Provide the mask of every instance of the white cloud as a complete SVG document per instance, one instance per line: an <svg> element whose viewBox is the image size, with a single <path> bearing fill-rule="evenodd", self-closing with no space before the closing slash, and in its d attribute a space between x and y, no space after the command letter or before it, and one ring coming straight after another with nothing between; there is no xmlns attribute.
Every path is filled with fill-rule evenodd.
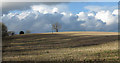
<svg viewBox="0 0 120 63"><path fill-rule="evenodd" d="M78 21L83 20L81 21L86 21L87 17L87 14L84 12L79 12L79 14L75 14L78 16Z"/></svg>
<svg viewBox="0 0 120 63"><path fill-rule="evenodd" d="M31 13L29 12L23 12L18 15L16 16L21 20L26 18L24 17L26 17Z"/></svg>
<svg viewBox="0 0 120 63"><path fill-rule="evenodd" d="M56 13L57 12L58 13L64 11L68 9L66 5L56 5L52 6L51 4L51 6L45 5L34 5L30 7L35 11L40 11L38 12L46 14L49 13ZM60 11L59 12L59 10L60 10Z"/></svg>
<svg viewBox="0 0 120 63"><path fill-rule="evenodd" d="M103 7L99 6L86 6L85 9L92 11L98 12L99 11L103 9Z"/></svg>
<svg viewBox="0 0 120 63"><path fill-rule="evenodd" d="M117 6L110 6L112 7L108 6L99 6L92 5L88 6L83 7L91 12L94 12L92 11L97 12L104 10L107 11L108 10L112 11L116 8L117 10Z"/></svg>
<svg viewBox="0 0 120 63"><path fill-rule="evenodd" d="M92 13L88 13L88 16L96 16Z"/></svg>
<svg viewBox="0 0 120 63"><path fill-rule="evenodd" d="M49 12L53 12L49 9L52 9L45 5L36 5L38 6L35 5L31 7L33 8L32 9L35 11L39 11L40 13L44 13L45 14Z"/></svg>
<svg viewBox="0 0 120 63"><path fill-rule="evenodd" d="M59 8L54 7L56 8L53 8L52 12L55 13L55 12L59 12L58 9Z"/></svg>
<svg viewBox="0 0 120 63"><path fill-rule="evenodd" d="M16 15L16 13L9 13L8 12L7 17L10 19Z"/></svg>
<svg viewBox="0 0 120 63"><path fill-rule="evenodd" d="M2 6L0 6L0 9L1 7L3 11L1 12L4 14L6 14L10 12L8 11L19 10L21 11L28 10L32 7L30 6L37 5L41 5L39 4L46 5L50 5L48 6L60 4L64 2L26 2L22 1L24 2L2 2Z"/></svg>
<svg viewBox="0 0 120 63"><path fill-rule="evenodd" d="M109 11L99 11L101 12L97 12L95 17L98 19L99 19L106 23L106 25L109 25L115 22L117 22L117 16L113 16L113 14Z"/></svg>
<svg viewBox="0 0 120 63"><path fill-rule="evenodd" d="M61 12L61 14L66 15L66 13L65 12Z"/></svg>
<svg viewBox="0 0 120 63"><path fill-rule="evenodd" d="M42 5L35 5L31 7L33 9L28 12L29 11L24 11L20 13L12 13L4 14L2 17L3 22L4 22L6 26L7 24L8 29L11 30L18 32L22 30L24 31L29 30L32 32L38 32L36 33L43 32L50 32L51 30L51 24L56 23L54 22L59 22L62 26L62 31L67 31L71 30L71 31L75 30L82 31L86 30L87 31L117 31L118 27L117 26L118 22L117 19L118 19L117 15L116 10L112 11L112 12L108 10L106 11L107 10L102 10L95 13L89 12L79 12L78 14L74 14L70 13L66 8L67 8L67 6L59 5L54 6ZM66 12L67 10L68 12Z"/></svg>
<svg viewBox="0 0 120 63"><path fill-rule="evenodd" d="M119 14L120 10L116 9L115 9L112 14L117 15L120 15L120 14Z"/></svg>

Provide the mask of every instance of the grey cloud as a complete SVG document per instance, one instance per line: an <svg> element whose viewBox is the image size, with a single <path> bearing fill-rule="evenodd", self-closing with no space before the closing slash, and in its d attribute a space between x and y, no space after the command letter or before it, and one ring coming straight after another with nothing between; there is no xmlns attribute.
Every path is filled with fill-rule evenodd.
<svg viewBox="0 0 120 63"><path fill-rule="evenodd" d="M51 13L43 14L39 12L35 11L36 13L33 12L29 13L29 15L23 19L21 21L17 16L20 14L16 14L10 18L9 17L6 13L5 17L4 15L2 19L5 24L8 28L8 30L11 30L16 32L17 33L22 30L24 31L29 30L34 33L47 32L51 32L51 27L52 29L51 24L52 24L56 22L59 22L62 26L61 30L59 31L116 31L118 30L116 25L118 24L116 23L114 23L108 26L103 21L96 19L94 18L96 17L88 16L88 19L84 21L77 21L78 17L79 16L74 15L66 17L62 14L58 13L50 14ZM61 19L64 17L66 19Z"/></svg>
<svg viewBox="0 0 120 63"><path fill-rule="evenodd" d="M55 12L54 13L50 11L51 12L46 13L34 10L27 11L23 11L23 10L27 10L31 8L29 7L33 5L38 5L42 4L51 5L64 4L65 3L51 3L53 2L49 3L28 3L30 4L23 2L25 3L20 2L22 3L7 3L11 5L7 6L7 4L2 4L4 5L3 7L4 9L2 10L7 10L7 11L3 11L7 13L9 14L5 14L2 16L2 20L8 28L8 30L9 30L13 31L18 32L22 30L24 31L29 30L32 32L36 33L43 32L50 32L52 27L51 28L51 24L56 23L54 22L59 22L62 26L61 30L59 31L117 31L118 29L117 24L117 20L115 19L117 19L116 15L113 16L111 11L107 12L109 11L104 11L106 9L102 9L104 12L99 13L97 12L81 12L78 14L74 14L70 15L68 9L67 11ZM17 13L8 13L10 10L20 10L23 12L16 14ZM59 11L60 10L64 10L63 6L61 5L59 6L61 7L57 7ZM45 11L49 10L53 10L53 8L47 9L50 7L48 6L46 7ZM95 15L91 16L88 16L89 13L93 13ZM106 16L112 20L107 19L103 19L104 17L105 16ZM97 16L102 18L96 18L96 14L99 15ZM111 23L109 25L105 24L107 23ZM104 13L104 16L101 16L101 14L103 15ZM64 12L64 14L61 13Z"/></svg>
<svg viewBox="0 0 120 63"><path fill-rule="evenodd" d="M32 8L29 6L36 5L43 5L43 4L47 5L51 5L64 4L64 2L2 2L2 14L6 14L10 12L8 11L18 10L23 11L24 10L28 10ZM67 3L67 2L66 1L66 3Z"/></svg>

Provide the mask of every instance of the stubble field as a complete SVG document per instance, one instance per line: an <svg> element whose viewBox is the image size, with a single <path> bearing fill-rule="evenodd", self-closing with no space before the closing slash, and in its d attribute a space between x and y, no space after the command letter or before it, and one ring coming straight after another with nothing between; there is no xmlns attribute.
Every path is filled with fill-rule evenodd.
<svg viewBox="0 0 120 63"><path fill-rule="evenodd" d="M3 61L98 61L96 60L103 61L118 61L118 33L116 32L60 32L56 33L48 33L30 34L18 35L6 37L7 38L3 38Z"/></svg>

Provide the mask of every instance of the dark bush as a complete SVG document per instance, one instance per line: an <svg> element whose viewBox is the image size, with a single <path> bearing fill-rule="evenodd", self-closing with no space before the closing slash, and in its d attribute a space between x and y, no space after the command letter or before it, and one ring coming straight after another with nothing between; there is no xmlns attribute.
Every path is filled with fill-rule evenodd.
<svg viewBox="0 0 120 63"><path fill-rule="evenodd" d="M8 35L11 36L15 35L15 32L13 31L8 31Z"/></svg>
<svg viewBox="0 0 120 63"><path fill-rule="evenodd" d="M20 31L19 34L24 34L24 31Z"/></svg>

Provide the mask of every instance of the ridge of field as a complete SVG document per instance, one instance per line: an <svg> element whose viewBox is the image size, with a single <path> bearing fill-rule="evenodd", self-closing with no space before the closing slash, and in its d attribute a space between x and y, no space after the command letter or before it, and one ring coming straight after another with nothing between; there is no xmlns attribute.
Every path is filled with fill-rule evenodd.
<svg viewBox="0 0 120 63"><path fill-rule="evenodd" d="M77 32L73 31L74 32L70 31L72 32L52 32L55 34L66 34L79 35L118 35L118 32L102 32L90 31L79 31L81 32L75 31ZM38 34L51 34L51 32L47 33L35 33Z"/></svg>
<svg viewBox="0 0 120 63"><path fill-rule="evenodd" d="M56 32L52 33L44 33L30 34L18 35L7 37L3 39L3 61L57 61L55 60L62 61L68 60L77 61L92 60L96 60L113 61L118 61L118 33L116 32Z"/></svg>

